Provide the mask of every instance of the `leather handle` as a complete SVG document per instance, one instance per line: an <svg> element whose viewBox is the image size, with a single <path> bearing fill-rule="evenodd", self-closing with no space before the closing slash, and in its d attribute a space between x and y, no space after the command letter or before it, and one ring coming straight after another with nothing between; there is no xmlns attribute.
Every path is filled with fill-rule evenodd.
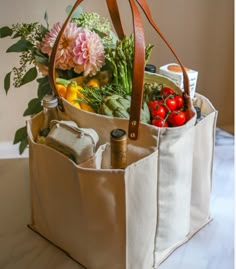
<svg viewBox="0 0 236 269"><path fill-rule="evenodd" d="M145 64L143 60L143 54L144 50L142 46L146 46L141 44L141 39L145 40L144 39L141 17L135 1L137 2L143 11L149 22L159 35L168 47L178 62L181 68L183 73L184 85L184 90L183 97L185 101L187 106L186 115L187 119L192 118L195 114L192 102L190 96L190 87L188 75L184 66L172 47L162 33L159 28L156 24L151 15L149 7L146 0L129 0L133 16L133 22L135 38L135 48L133 74L133 78L132 93L130 114L129 129L128 135L130 139L136 140L138 137L138 131L140 120L140 115L142 107L143 88L144 74L144 70Z"/></svg>
<svg viewBox="0 0 236 269"><path fill-rule="evenodd" d="M144 76L145 58L145 51L144 32L143 28L140 14L136 4L134 0L129 0L133 16L134 36L134 59L133 78L132 93L130 113L129 130L128 134L131 139L136 140L138 137L138 131L140 120L140 115L142 107L143 87ZM58 35L52 50L49 63L49 80L50 86L54 93L58 96L56 88L56 75L55 71L56 59L56 55L59 44L66 27L69 22L70 18L75 10L84 0L77 0L70 12L67 18L62 26L61 30ZM109 12L115 29L120 39L123 39L124 35L123 26L122 27L119 11L116 0L106 0ZM58 97L59 104L59 108L64 111L62 100Z"/></svg>
<svg viewBox="0 0 236 269"><path fill-rule="evenodd" d="M142 9L149 22L159 35L163 41L164 41L172 53L175 57L179 64L181 68L183 73L184 85L184 91L187 96L191 95L190 94L190 92L189 79L187 73L181 61L170 44L164 36L159 28L156 24L152 17L149 7L146 1L147 0L136 0L139 5Z"/></svg>
<svg viewBox="0 0 236 269"><path fill-rule="evenodd" d="M144 73L145 65L145 44L144 31L141 16L137 6L135 3L135 0L129 0L130 5L132 13L133 20L134 38L134 55L133 70L132 89L130 115L128 134L129 138L133 140L137 140L138 136L138 132L140 121L140 116L142 108L143 90Z"/></svg>
<svg viewBox="0 0 236 269"><path fill-rule="evenodd" d="M121 21L120 15L118 7L116 0L106 0L108 9L110 14L111 19L116 32L120 40L122 40L125 36L123 28Z"/></svg>
<svg viewBox="0 0 236 269"><path fill-rule="evenodd" d="M191 107L191 101L189 95L189 81L187 73L183 65L171 46L161 32L153 20L146 0L129 0L130 7L131 7L133 24L134 34L134 56L133 71L132 90L130 114L129 127L128 135L130 139L135 140L138 138L138 132L140 121L140 116L142 107L143 89L144 76L145 62L145 46L144 31L141 16L138 7L136 3L137 2L143 11L147 18L150 23L167 45L179 63L183 72L184 82L184 97L187 101L188 107ZM57 96L56 83L56 76L55 71L56 59L56 55L59 44L63 34L72 14L75 10L84 0L77 0L64 23L59 34L58 35L52 50L49 63L49 82L53 91ZM108 9L112 20L113 25L116 31L119 38L121 39L125 36L116 0L106 0ZM62 100L59 97L59 105L63 111ZM191 117L192 115L191 111L189 117Z"/></svg>
<svg viewBox="0 0 236 269"><path fill-rule="evenodd" d="M77 0L71 10L62 26L61 30L58 35L55 42L53 47L52 50L49 62L49 72L48 70L49 83L51 88L54 93L58 98L59 102L59 106L62 111L64 111L63 105L61 100L58 95L56 88L56 76L55 69L56 61L56 54L61 40L66 27L72 15L75 10L83 1L84 0ZM119 12L118 7L116 0L106 0L109 12L115 29L119 38L123 39L125 35L123 30L123 26L122 26Z"/></svg>
<svg viewBox="0 0 236 269"><path fill-rule="evenodd" d="M53 47L52 50L49 61L49 68L48 72L49 82L51 88L54 93L58 98L58 105L61 111L64 111L64 107L63 106L62 101L59 97L56 88L56 71L55 73L56 65L56 54L61 40L66 27L72 15L75 10L83 0L77 0L70 12L63 25L62 26L61 30L58 35L55 42Z"/></svg>

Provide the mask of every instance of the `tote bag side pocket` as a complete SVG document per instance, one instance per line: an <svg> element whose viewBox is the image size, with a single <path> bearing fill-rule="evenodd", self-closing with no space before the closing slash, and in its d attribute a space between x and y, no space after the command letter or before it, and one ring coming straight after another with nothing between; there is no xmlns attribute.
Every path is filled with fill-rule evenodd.
<svg viewBox="0 0 236 269"><path fill-rule="evenodd" d="M196 124L195 129L194 147L193 158L193 169L192 186L191 209L191 230L190 234L196 233L199 229L205 225L211 220L210 209L210 201L212 181L212 174L214 153L215 135L217 115L217 112L209 100L205 97L197 93L197 97L201 99L203 103L202 107L202 111L205 116L201 121Z"/></svg>
<svg viewBox="0 0 236 269"><path fill-rule="evenodd" d="M158 177L158 184L157 188L158 194L157 210L158 218L156 237L155 266L158 267L160 263L168 257L177 247L186 242L190 231L191 192L192 180L192 165L193 157L194 135L194 127L195 117L184 126L173 128L164 128L161 130L160 141L160 145L158 165L159 166Z"/></svg>

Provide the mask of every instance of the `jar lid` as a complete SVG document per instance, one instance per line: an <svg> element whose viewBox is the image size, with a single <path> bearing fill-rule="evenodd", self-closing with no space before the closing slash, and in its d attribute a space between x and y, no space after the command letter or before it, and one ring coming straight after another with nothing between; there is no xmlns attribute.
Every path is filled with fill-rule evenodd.
<svg viewBox="0 0 236 269"><path fill-rule="evenodd" d="M57 106L58 104L58 100L56 96L51 95L47 95L43 97L42 102L43 107L49 108L53 108Z"/></svg>
<svg viewBox="0 0 236 269"><path fill-rule="evenodd" d="M111 137L115 139L120 139L126 136L126 131L122 129L113 129L111 132Z"/></svg>
<svg viewBox="0 0 236 269"><path fill-rule="evenodd" d="M153 73L156 73L156 66L152 64L147 64L145 67L145 71Z"/></svg>

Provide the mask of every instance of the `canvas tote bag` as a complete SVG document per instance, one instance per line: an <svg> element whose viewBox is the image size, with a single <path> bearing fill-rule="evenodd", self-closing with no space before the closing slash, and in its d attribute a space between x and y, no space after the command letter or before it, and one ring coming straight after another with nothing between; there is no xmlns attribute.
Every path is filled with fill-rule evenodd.
<svg viewBox="0 0 236 269"><path fill-rule="evenodd" d="M182 133L180 129L161 128L160 133L158 173L158 215L156 236L155 259L155 268L163 261L178 247L188 240L205 225L211 221L210 208L210 200L215 138L216 122L218 113L210 101L205 97L197 93L195 97L202 102L201 111L205 116L199 123L194 125L191 129ZM161 32L153 19L146 0L137 0L145 15L152 26L156 30L175 56L175 53ZM187 80L183 71L184 80ZM185 93L188 92L185 88ZM189 178L193 179L190 182Z"/></svg>
<svg viewBox="0 0 236 269"><path fill-rule="evenodd" d="M214 135L215 111L211 106L207 110L209 114L203 119L202 123L195 125L196 120L189 95L189 87L188 78L182 64L176 56L182 68L185 80L185 92L184 96L189 108L189 120L184 126L173 128L159 128L139 122L140 104L132 101L142 99L143 81L156 81L172 87L176 92L182 92L171 80L156 74L144 74L144 63L140 58L144 50L143 33L140 15L135 1L129 1L133 13L135 42L135 59L139 64L134 65L133 82L133 91L130 120L113 118L79 110L62 98L63 111L60 118L73 120L82 128L94 128L99 136L98 148L93 158L84 163L77 165L60 153L44 145L34 143L42 122L42 113L27 122L30 150L31 197L32 213L31 228L39 233L66 252L86 268L97 269L105 269L111 267L119 269L146 268L155 268L177 247L185 242L209 220L209 204L212 157ZM109 143L110 131L116 128L121 128L129 132L128 151L128 165L126 169L110 169L110 147ZM194 159L195 141L200 145L203 139L201 129L206 127L207 137L211 132L211 140L204 144L208 149L207 178L199 181L192 174L201 167L195 164ZM120 37L124 36L116 1L107 1L108 6L116 31ZM49 70L51 86L55 92L55 62L56 48L59 43L60 37L59 33ZM146 14L150 17L149 11L145 1L137 1ZM193 177L196 190L201 190L201 198L196 194L193 183ZM202 192L205 182L208 186L206 191ZM76 1L75 8L83 1ZM140 74L137 70L142 70L140 83ZM205 107L209 107L207 99ZM69 15L64 27L69 19Z"/></svg>

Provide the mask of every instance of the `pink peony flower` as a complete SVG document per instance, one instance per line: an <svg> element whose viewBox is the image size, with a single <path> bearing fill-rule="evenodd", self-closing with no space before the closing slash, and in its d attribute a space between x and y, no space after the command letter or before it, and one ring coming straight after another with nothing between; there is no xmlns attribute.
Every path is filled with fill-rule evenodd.
<svg viewBox="0 0 236 269"><path fill-rule="evenodd" d="M66 28L64 32L60 43L58 49L56 57L56 67L57 67L64 70L70 69L74 67L73 56L73 48L74 42L80 30L75 23L69 23ZM57 22L53 27L45 36L42 41L40 45L40 48L42 52L49 55L50 57L52 50L53 46L60 31L62 26L61 23Z"/></svg>
<svg viewBox="0 0 236 269"><path fill-rule="evenodd" d="M105 61L105 55L104 48L102 42L100 38L97 34L86 29L80 29L79 33L76 39L75 39L73 52L74 54L74 58L73 58L75 65L75 69L74 67L75 72L79 73L84 72L84 76L91 76L96 75L96 74L101 68L104 65Z"/></svg>

